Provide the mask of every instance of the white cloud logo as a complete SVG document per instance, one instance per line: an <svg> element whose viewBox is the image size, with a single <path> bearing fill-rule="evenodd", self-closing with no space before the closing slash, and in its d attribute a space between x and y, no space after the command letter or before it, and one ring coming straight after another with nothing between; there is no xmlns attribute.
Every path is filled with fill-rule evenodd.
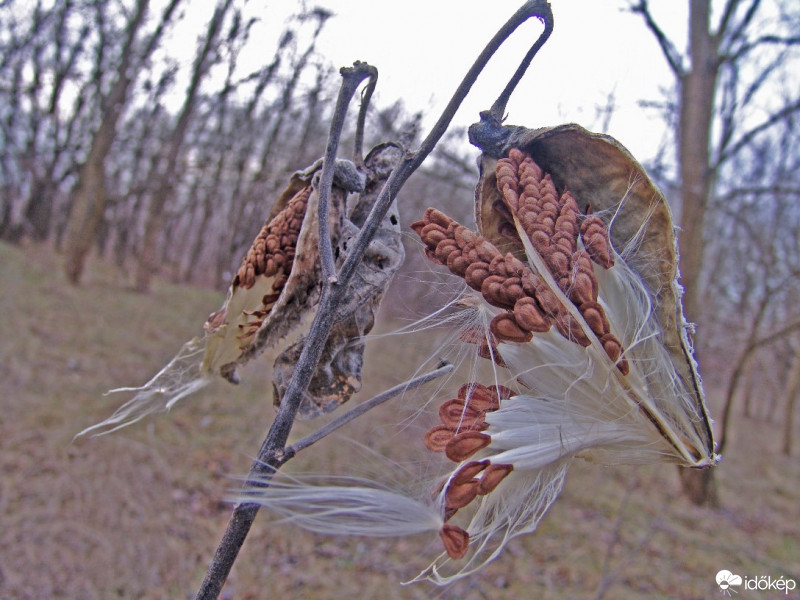
<svg viewBox="0 0 800 600"><path fill-rule="evenodd" d="M716 574L716 582L719 586L723 594L730 596L730 592L739 593L735 590L731 590L731 586L738 586L742 585L742 577L731 572L723 569Z"/></svg>

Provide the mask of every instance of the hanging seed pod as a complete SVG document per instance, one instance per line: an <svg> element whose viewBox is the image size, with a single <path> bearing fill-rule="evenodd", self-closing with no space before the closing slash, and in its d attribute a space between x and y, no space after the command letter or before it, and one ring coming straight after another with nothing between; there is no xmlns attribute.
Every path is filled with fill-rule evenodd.
<svg viewBox="0 0 800 600"><path fill-rule="evenodd" d="M481 161L481 177L476 190L476 217L479 231L488 240L509 250L520 259L526 255L525 246L518 233L516 241L510 240L506 231L499 233L508 219L493 208L500 202L510 207L519 193L504 199L498 188L513 189L513 164L526 165L524 175L519 174L517 186L543 182L546 174L550 176L556 189L567 191L569 196L562 195L562 207L575 206L584 215L580 223L580 235L587 252L594 262L609 270L620 257L641 282L650 300L659 332L659 342L665 352L679 385L669 397L653 399L650 418L673 423L669 428L679 430L670 441L688 464L711 464L715 461L713 435L680 301L681 289L677 279L677 256L673 222L666 200L641 166L620 143L609 136L592 133L575 124L537 129L501 126L485 113L481 121L470 128L470 140L484 151ZM596 280L584 264L574 272L571 295L578 304L594 301ZM604 333L602 344L611 358L624 351L618 339L609 337L613 331ZM595 303L588 316L595 326L588 329L596 335L606 317ZM546 312L552 301L536 296ZM562 317L555 321L563 329L572 327ZM541 213L550 201L540 199L537 204ZM539 249L535 234L529 237L534 248ZM526 156L540 168L528 166Z"/></svg>
<svg viewBox="0 0 800 600"><path fill-rule="evenodd" d="M271 213L246 254L230 285L224 305L209 316L203 328L204 336L187 342L173 359L149 382L138 388L122 388L118 391L134 391L135 395L106 420L83 431L80 435L95 431L109 432L134 422L151 413L166 411L179 400L202 388L217 376L238 383L237 367L260 355L266 347L283 337L314 309L320 293L318 254L317 176L323 167L320 159L306 169L293 175L287 187L274 204ZM347 196L352 192L363 190L364 176L351 161L336 161L334 180L330 196L329 227L333 242L337 241L340 234ZM336 387L334 393L346 392L355 381L349 378L344 386Z"/></svg>

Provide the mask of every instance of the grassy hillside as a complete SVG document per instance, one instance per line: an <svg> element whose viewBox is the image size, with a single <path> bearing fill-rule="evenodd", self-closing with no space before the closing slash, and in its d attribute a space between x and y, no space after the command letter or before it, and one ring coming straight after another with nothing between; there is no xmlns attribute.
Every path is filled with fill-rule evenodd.
<svg viewBox="0 0 800 600"><path fill-rule="evenodd" d="M102 395L110 387L143 383L171 357L184 341L199 333L205 317L220 304L223 294L160 283L148 297L127 290L124 279L106 266L93 263L89 280L78 289L64 283L59 258L44 247L0 248L0 598L191 598L227 521L230 508L223 499L248 468L272 416L269 358L244 372L240 387L220 383L177 406L170 415L158 415L107 437L71 442L74 433L110 414L119 399ZM713 577L722 568L744 576L793 577L800 585L800 463L778 454L775 426L740 418L718 475L723 507L719 510L694 508L681 498L674 467L603 468L576 462L562 496L535 534L513 541L502 557L476 576L443 591L426 585L400 586L400 582L416 575L439 550L437 539L382 540L317 537L260 515L224 592L226 598L493 598L670 598L693 599L721 597ZM430 418L409 419L424 402L424 395L396 400L343 432L365 446L347 443L343 437L332 437L290 463L290 470L348 473L386 468L383 453L398 461L425 461L425 452L415 452ZM371 343L367 358L364 398L403 379L413 371L431 336L379 338ZM740 590L740 598L787 598L783 593Z"/></svg>

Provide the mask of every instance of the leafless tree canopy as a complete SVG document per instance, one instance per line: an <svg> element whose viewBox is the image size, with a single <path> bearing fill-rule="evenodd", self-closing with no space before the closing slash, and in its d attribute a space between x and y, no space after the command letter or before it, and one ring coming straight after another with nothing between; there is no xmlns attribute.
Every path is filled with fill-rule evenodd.
<svg viewBox="0 0 800 600"><path fill-rule="evenodd" d="M226 282L263 222L288 174L322 156L332 104L338 84L335 68L316 50L317 39L333 13L318 8L301 11L288 21L274 48L266 48L264 64L252 71L239 60L244 49L251 44L255 20L245 15L243 1L224 0L209 8L205 28L199 32L192 61L184 65L163 47L190 7L178 0L157 11L148 0L105 1L41 0L34 5L14 0L0 4L0 237L16 242L29 238L54 243L65 252L68 278L76 284L82 276L85 258L91 249L115 263L140 291L146 291L155 272L179 281L218 286ZM420 115L409 115L399 101L369 114L372 141L387 138L412 143L418 132ZM469 176L458 150L443 154L453 174L437 173L416 187L423 192L441 180L446 191Z"/></svg>

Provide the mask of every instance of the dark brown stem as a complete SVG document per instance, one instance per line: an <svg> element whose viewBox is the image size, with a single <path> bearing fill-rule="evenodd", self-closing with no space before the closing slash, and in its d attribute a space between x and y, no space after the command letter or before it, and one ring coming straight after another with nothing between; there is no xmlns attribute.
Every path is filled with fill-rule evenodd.
<svg viewBox="0 0 800 600"><path fill-rule="evenodd" d="M378 71L373 67L369 67L372 69L370 73L369 80L362 93L361 98L361 103L357 123L355 135L353 161L358 168L363 166L363 141L366 118L372 95L376 86L378 78Z"/></svg>
<svg viewBox="0 0 800 600"><path fill-rule="evenodd" d="M524 58L500 95L490 109L490 114L499 121L503 120L507 103L511 95L522 78L533 59L552 33L554 24L554 20L549 2L541 0L535 3L534 9L529 9L527 5L523 6L517 14L527 20L531 16L536 16L543 21L544 29ZM512 23L513 19L508 22Z"/></svg>
<svg viewBox="0 0 800 600"><path fill-rule="evenodd" d="M332 323L333 308L335 304L331 302L331 283L336 277L328 228L328 203L332 186L337 151L349 102L361 81L369 75L372 68L364 63L356 63L353 68L341 70L343 80L331 125L320 182L319 202L320 254L323 270L323 293L320 304L305 345L297 364L295 373L284 395L279 410L251 468L248 478L250 485L265 485L271 474L285 462L284 448L293 424L302 396L308 385L321 355ZM225 532L216 550L205 577L196 596L196 600L210 600L218 597L259 510L258 504L238 504L234 509ZM329 257L325 257L326 239Z"/></svg>
<svg viewBox="0 0 800 600"><path fill-rule="evenodd" d="M364 79L370 77L374 82L377 76L377 70L366 63L357 62L350 68L342 68L340 72L343 79L333 116L325 154L322 172L320 177L318 206L319 218L319 252L322 270L323 285L327 285L336 280L335 266L329 228L329 200L332 188L335 168L335 161L347 111L354 92Z"/></svg>
<svg viewBox="0 0 800 600"><path fill-rule="evenodd" d="M330 132L320 184L320 239L323 244L320 253L323 269L323 288L317 311L291 381L283 396L280 408L253 464L246 485L269 485L269 476L286 461L285 445L297 411L318 363L331 327L336 308L349 291L348 284L385 215L403 185L427 157L447 130L452 119L479 75L497 50L518 26L532 16L539 15L545 19L547 35L552 27L552 17L548 3L543 0L533 0L525 3L489 42L467 73L437 122L416 152L407 152L388 178L338 274L332 266L332 256L324 256L325 240L330 241L327 231L327 203L331 190L335 157L349 100L361 81L372 74L371 67L363 63L356 63L352 69L342 69L344 79ZM209 600L217 598L259 509L259 505L246 503L236 506L201 587L196 596L196 600ZM510 94L525 69L521 66L495 105ZM523 61L524 68L547 37L542 35Z"/></svg>

